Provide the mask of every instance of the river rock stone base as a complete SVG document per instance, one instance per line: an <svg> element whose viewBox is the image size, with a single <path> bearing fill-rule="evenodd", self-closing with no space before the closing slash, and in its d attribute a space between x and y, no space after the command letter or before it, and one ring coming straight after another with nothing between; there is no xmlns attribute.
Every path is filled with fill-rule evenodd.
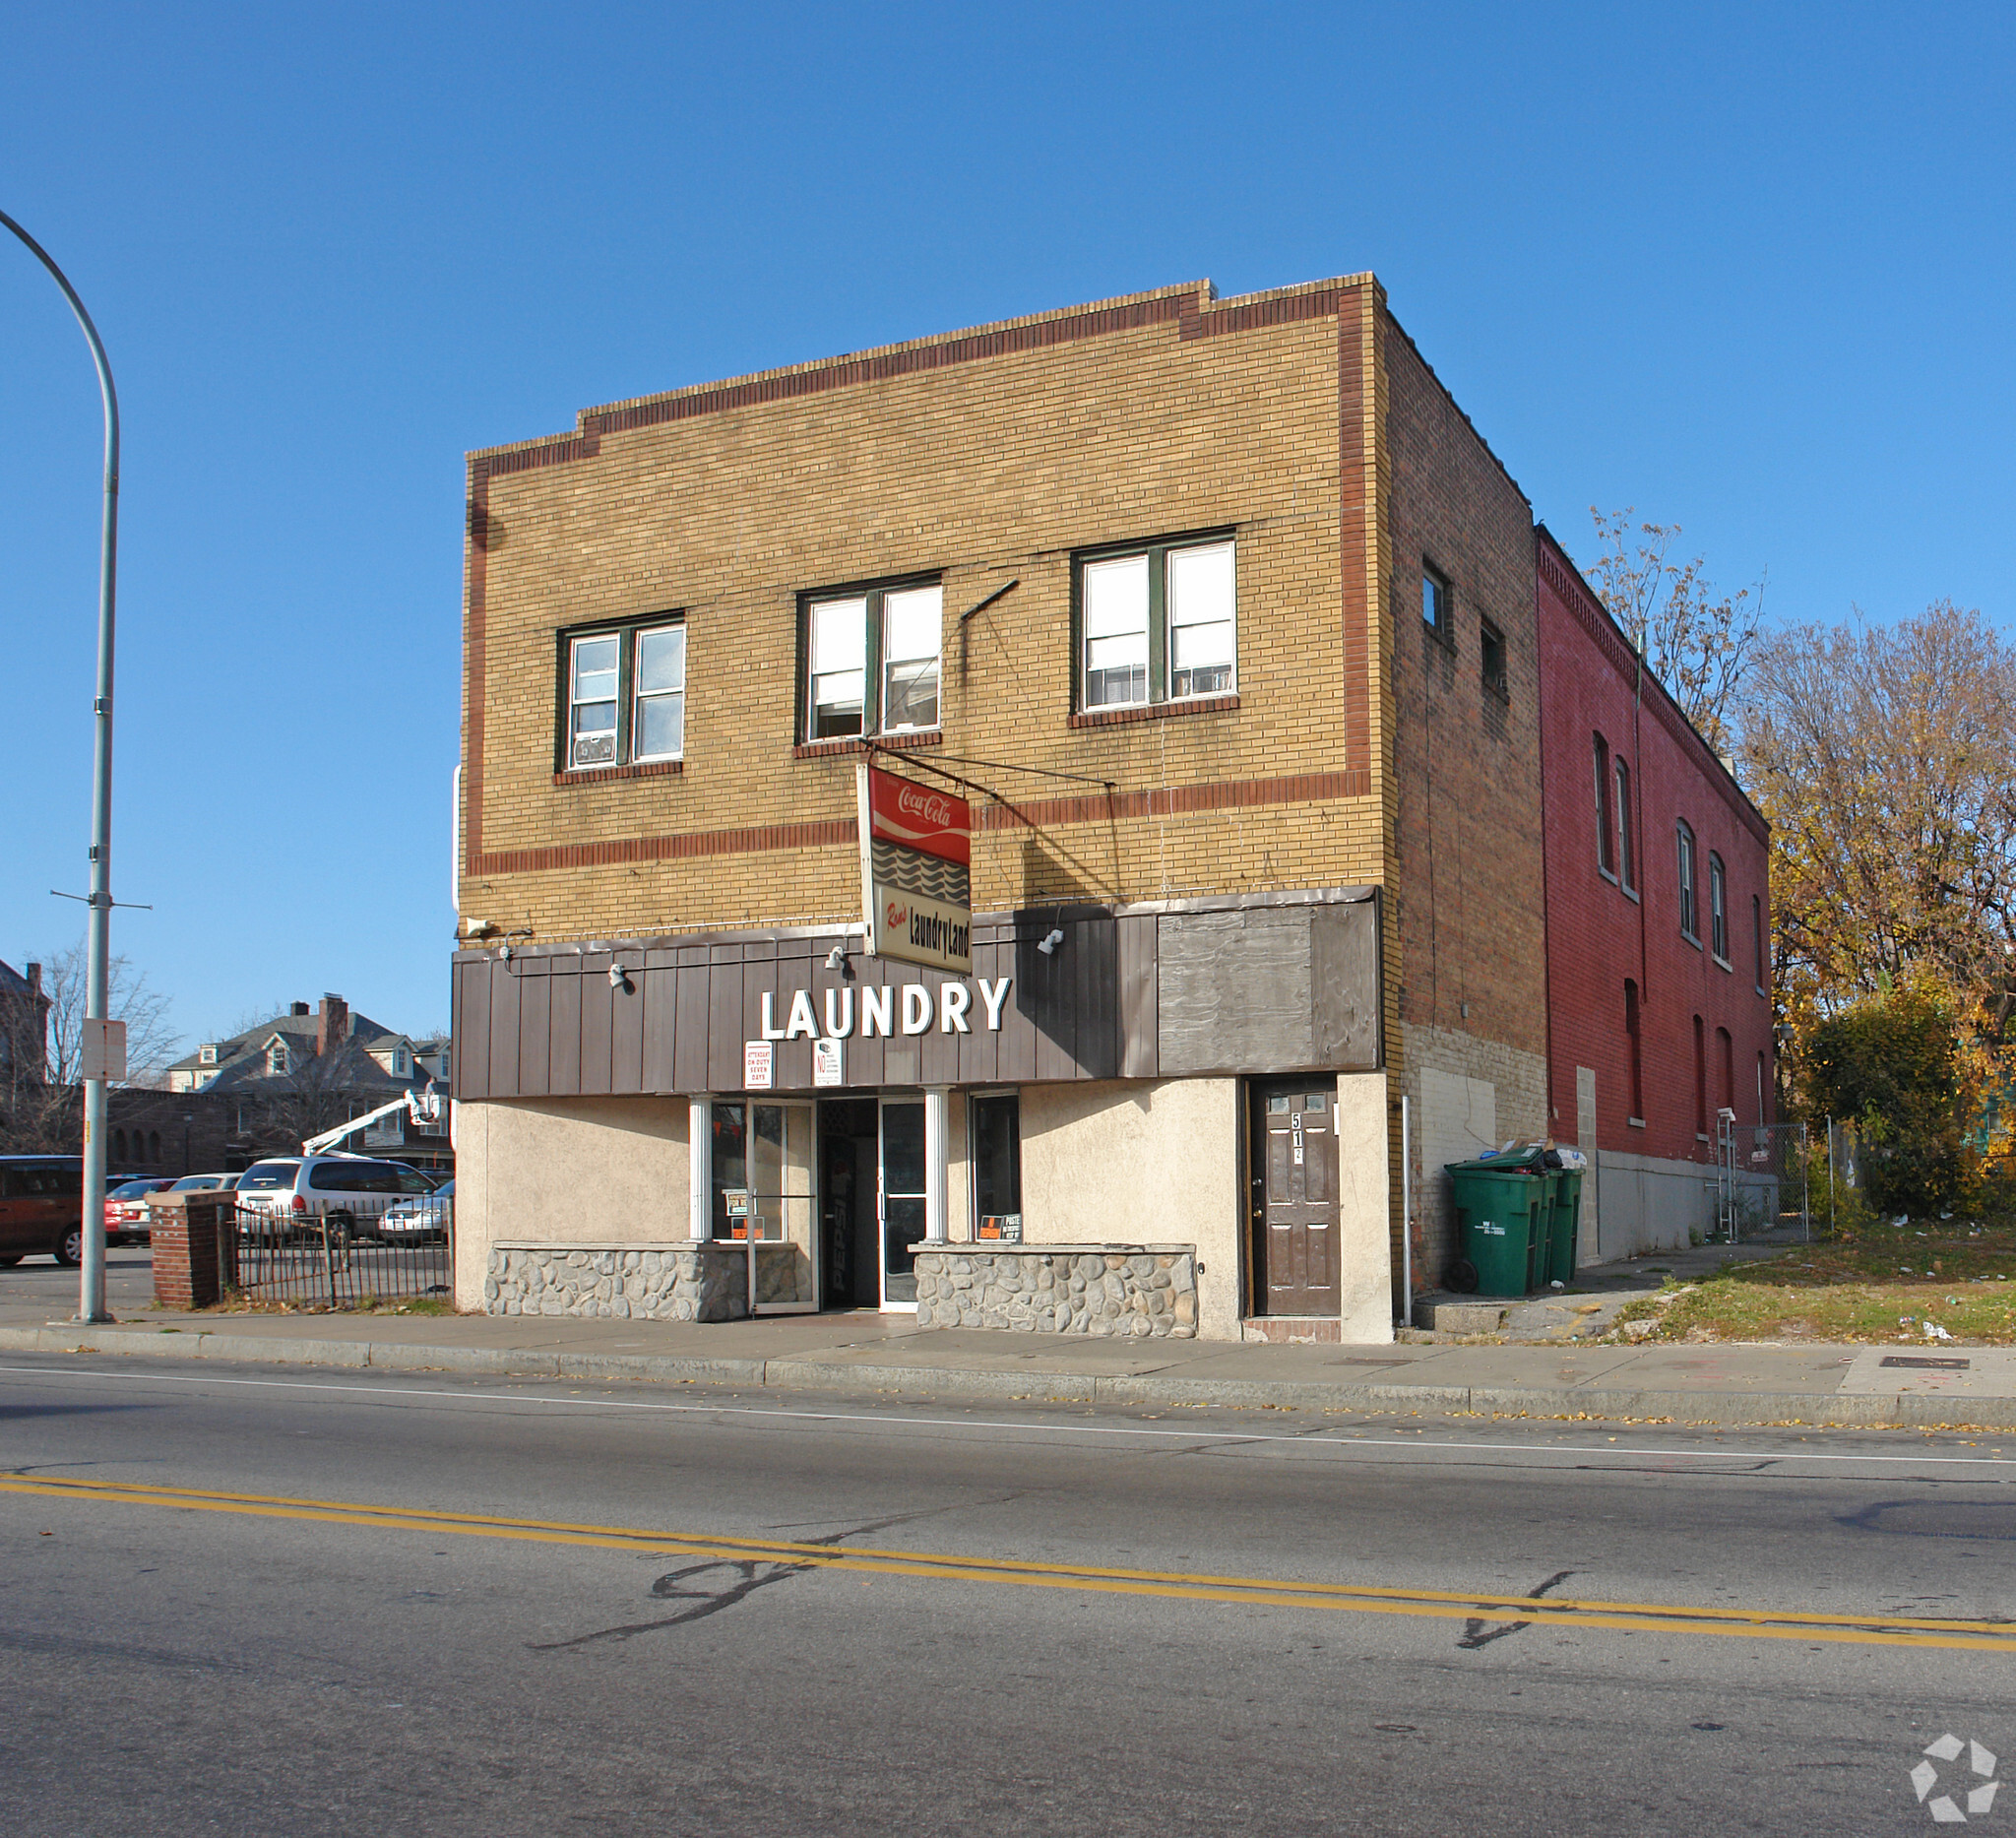
<svg viewBox="0 0 2016 1838"><path fill-rule="evenodd" d="M748 1315L747 1250L732 1244L607 1245L498 1243L489 1252L484 1290L485 1311L492 1314L703 1321L737 1319Z"/></svg>
<svg viewBox="0 0 2016 1838"><path fill-rule="evenodd" d="M914 1257L919 1328L979 1327L1094 1336L1195 1338L1197 1321L1196 1262L1193 1245L1002 1246L994 1243L918 1247Z"/></svg>

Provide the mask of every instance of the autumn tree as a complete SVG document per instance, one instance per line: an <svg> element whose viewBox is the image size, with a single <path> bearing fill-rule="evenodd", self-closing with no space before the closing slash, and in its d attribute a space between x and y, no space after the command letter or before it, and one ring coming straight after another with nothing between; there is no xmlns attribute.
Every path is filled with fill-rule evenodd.
<svg viewBox="0 0 2016 1838"><path fill-rule="evenodd" d="M1606 605L1692 724L1719 753L1730 749L1732 707L1759 631L1764 582L1730 595L1718 594L1705 577L1705 557L1674 560L1674 545L1682 528L1646 522L1633 527L1634 507L1606 515L1591 506L1602 548L1585 572Z"/></svg>
<svg viewBox="0 0 2016 1838"><path fill-rule="evenodd" d="M1773 825L1774 942L1782 989L1791 1002L1829 1012L1898 985L1917 967L1934 972L1962 1006L1978 1005L1983 1032L1997 1046L2009 1038L2016 1000L2016 653L1979 615L1943 601L1895 626L1799 624L1773 632L1757 647L1744 708L1742 757L1746 785Z"/></svg>

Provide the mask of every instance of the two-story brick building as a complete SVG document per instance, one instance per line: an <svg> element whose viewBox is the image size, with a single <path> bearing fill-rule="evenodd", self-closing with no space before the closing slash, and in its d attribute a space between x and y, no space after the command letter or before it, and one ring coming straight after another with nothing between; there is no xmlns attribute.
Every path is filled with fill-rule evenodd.
<svg viewBox="0 0 2016 1838"><path fill-rule="evenodd" d="M1402 1265L1403 1101L1411 1117L1417 1281L1438 1278L1453 1253L1440 1164L1548 1124L1541 691L1534 526L1527 501L1393 319L1376 280L1361 275L1227 301L1190 285L583 412L572 433L471 456L456 994L459 1299L496 1309L713 1318L748 1308L915 1307L922 1318L1104 1333L1388 1338ZM865 958L855 767L865 759L971 800L972 976Z"/></svg>
<svg viewBox="0 0 2016 1838"><path fill-rule="evenodd" d="M1554 1133L1592 1158L1578 1248L1589 1263L1680 1243L1702 1228L1720 1110L1747 1130L1775 1122L1769 942L1769 827L1544 527L1537 532L1546 829L1551 1119Z"/></svg>

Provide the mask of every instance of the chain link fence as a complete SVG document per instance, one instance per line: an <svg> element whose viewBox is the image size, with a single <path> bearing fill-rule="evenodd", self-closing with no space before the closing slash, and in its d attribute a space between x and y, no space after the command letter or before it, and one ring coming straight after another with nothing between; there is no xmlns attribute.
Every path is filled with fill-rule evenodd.
<svg viewBox="0 0 2016 1838"><path fill-rule="evenodd" d="M1805 1122L1762 1126L1739 1124L1726 1111L1718 1121L1715 1192L1717 1237L1730 1243L1770 1238L1809 1241L1815 1227L1815 1205L1826 1206L1824 1183L1817 1191L1814 1176L1814 1140Z"/></svg>

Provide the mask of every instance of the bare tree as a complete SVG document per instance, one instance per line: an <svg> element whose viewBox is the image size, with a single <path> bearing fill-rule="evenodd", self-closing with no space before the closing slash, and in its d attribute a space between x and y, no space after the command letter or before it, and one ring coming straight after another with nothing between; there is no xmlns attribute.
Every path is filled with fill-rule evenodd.
<svg viewBox="0 0 2016 1838"><path fill-rule="evenodd" d="M127 956L117 955L110 959L109 1014L127 1025L128 1085L158 1084L181 1043L169 1020L170 1000L151 987L145 972L135 970ZM48 1074L51 1085L74 1085L80 1080L88 979L88 958L85 946L77 943L50 955L45 962L43 987L50 1000L48 1019Z"/></svg>
<svg viewBox="0 0 2016 1838"><path fill-rule="evenodd" d="M1632 532L1633 506L1606 516L1592 505L1591 511L1603 547L1588 573L1602 600L1693 725L1720 753L1730 750L1732 706L1758 636L1765 585L1763 579L1732 596L1718 596L1705 578L1703 556L1680 562L1670 558L1681 526L1642 523Z"/></svg>
<svg viewBox="0 0 2016 1838"><path fill-rule="evenodd" d="M88 960L84 945L74 944L48 955L44 961L42 990L49 1000L43 1077L37 1082L22 1082L5 1135L8 1146L18 1153L75 1153L82 1131L82 1062ZM125 1085L144 1086L158 1084L180 1042L168 1020L169 1000L151 987L144 972L137 972L125 956L115 956L110 963L109 1012L127 1024L129 1075Z"/></svg>

